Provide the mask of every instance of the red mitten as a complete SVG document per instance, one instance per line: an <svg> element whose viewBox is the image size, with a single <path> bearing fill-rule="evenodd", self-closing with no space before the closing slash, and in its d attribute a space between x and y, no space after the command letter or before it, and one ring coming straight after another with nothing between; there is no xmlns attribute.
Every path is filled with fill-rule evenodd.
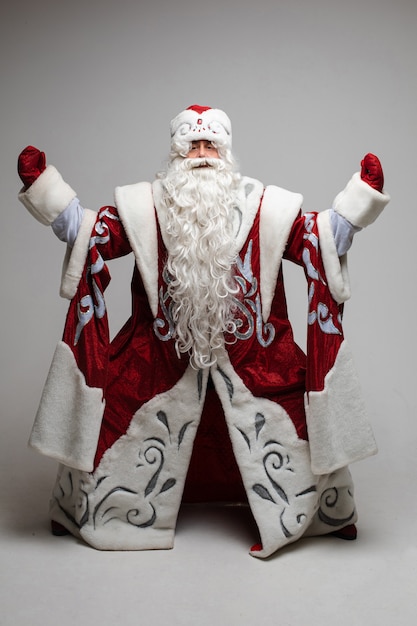
<svg viewBox="0 0 417 626"><path fill-rule="evenodd" d="M382 167L378 157L377 157L371 153L367 153L361 162L361 179L375 189L381 193L384 185L384 177Z"/></svg>
<svg viewBox="0 0 417 626"><path fill-rule="evenodd" d="M20 154L18 158L18 173L26 189L35 181L46 168L46 160L45 153L32 146L27 146Z"/></svg>

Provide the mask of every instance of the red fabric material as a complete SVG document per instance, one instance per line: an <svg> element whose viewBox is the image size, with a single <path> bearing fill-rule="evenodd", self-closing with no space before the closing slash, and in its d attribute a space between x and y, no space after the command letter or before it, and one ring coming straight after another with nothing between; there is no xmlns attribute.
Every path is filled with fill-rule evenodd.
<svg viewBox="0 0 417 626"><path fill-rule="evenodd" d="M293 422L299 438L308 440L305 412L304 397L306 391L319 391L323 389L325 376L333 366L343 339L341 321L342 309L331 296L328 289L318 241L317 213L298 216L291 230L284 257L304 267L309 295L309 321L307 337L307 357L295 342L288 316L282 267L279 271L269 321L275 330L273 341L267 346L261 344L257 332L249 332L250 318L240 314L241 323L239 330L243 335L248 334L247 338L236 341L233 336L226 336L228 354L235 371L254 396L266 398L282 406ZM255 311L260 281L260 256L259 227L260 213L258 212L249 236L239 255L242 262L246 258L250 260L252 282L245 280L240 295L242 306L247 311ZM199 447L206 452L215 449L219 444L214 430L203 426L198 435ZM206 421L218 419L222 407L218 406L216 414L207 407L205 416ZM261 324L261 337L268 341L268 327ZM194 453L192 471L197 467L197 452ZM260 319L251 319L254 326L259 328ZM200 474L204 465L203 454L200 455Z"/></svg>
<svg viewBox="0 0 417 626"><path fill-rule="evenodd" d="M287 412L294 424L300 438L307 439L307 433L304 404L306 356L294 340L292 328L289 321L285 295L282 268L280 268L275 289L275 293L268 322L275 330L273 341L266 347L260 343L257 330L246 339L237 341L231 336L226 336L228 353L233 367L253 396L266 398L281 405ZM260 301L259 287L260 283L260 258L259 225L260 216L259 211L249 236L239 255L242 260L250 253L253 278L251 285L247 280L241 292L242 305L248 311L256 309L257 297ZM268 340L270 330L258 319L252 319L255 329L262 323L261 335L263 340ZM249 320L241 315L240 333L247 333ZM256 284L256 291L251 287Z"/></svg>
<svg viewBox="0 0 417 626"><path fill-rule="evenodd" d="M299 217L295 222L291 231L284 257L304 267L304 271L307 281L308 303L307 349L306 376L305 387L306 391L320 391L324 389L325 377L334 365L339 349L344 338L342 326L343 306L338 304L332 297L328 287L322 258L320 250L317 220L317 213L308 213Z"/></svg>
<svg viewBox="0 0 417 626"><path fill-rule="evenodd" d="M304 399L305 390L322 390L325 376L333 364L343 337L341 333L341 309L329 295L319 249L316 214L300 215L293 224L284 256L305 267L310 296L309 305L308 358L294 341L287 311L282 270L279 270L268 326L260 318L260 250L258 213L248 238L240 254L241 314L240 338L226 337L229 356L235 371L253 395L266 398L281 405L292 419L300 439L307 439ZM63 338L71 348L88 385L103 388L106 405L95 461L96 467L104 453L127 430L134 414L147 401L175 385L188 367L188 355L178 359L172 338L162 342L154 333L154 321L140 274L135 266L132 282L132 315L109 346L107 315L102 309L101 296L111 279L104 261L131 252L124 229L113 207L104 207L99 213L96 226L92 234L87 263L77 293L70 306ZM214 501L244 501L246 497L232 448L221 404L213 388L209 385L201 423L197 435L184 492L184 499L189 502ZM163 279L166 251L158 230L159 293L164 293L166 289ZM79 323L85 310L93 314L79 333ZM333 324L333 333L323 333L323 324ZM160 301L158 318L165 320ZM241 269L247 260L250 268L249 273ZM159 334L167 333L169 327L159 327ZM327 315L323 315L322 303L326 306ZM163 300L164 306L169 308L169 301ZM272 338L271 326L276 334Z"/></svg>
<svg viewBox="0 0 417 626"><path fill-rule="evenodd" d="M157 395L167 391L175 385L184 373L188 365L188 358L178 359L172 341L162 342L156 338L153 329L153 319L139 273L135 267L132 283L133 314L111 343L109 352L108 379L105 391L106 407L103 418L95 463L98 464L105 451L121 436L125 434L135 413L147 402Z"/></svg>
<svg viewBox="0 0 417 626"><path fill-rule="evenodd" d="M378 157L371 153L367 153L361 162L361 176L362 180L378 191L382 192L384 184L384 176L382 167Z"/></svg>
<svg viewBox="0 0 417 626"><path fill-rule="evenodd" d="M18 158L18 173L26 189L31 186L34 182L46 168L46 158L45 153L32 146L27 146L20 154Z"/></svg>
<svg viewBox="0 0 417 626"><path fill-rule="evenodd" d="M140 275L135 266L132 282L132 315L110 344L107 313L103 305L103 294L111 279L104 260L123 256L131 251L122 225L118 218L116 208L104 207L100 210L91 238L87 261L76 294L69 306L63 339L72 350L80 371L84 374L87 385L103 389L103 393L106 403L96 455L95 467L99 462L103 454L119 437L125 434L135 412L148 400L172 387L183 374L188 364L188 358L178 359L172 342L163 342L157 339L153 330L153 318ZM80 321L84 316L85 322L80 331ZM164 252L159 254L161 267Z"/></svg>
<svg viewBox="0 0 417 626"><path fill-rule="evenodd" d="M194 104L188 107L187 110L192 110L200 114L207 110L210 110L211 108L212 107L207 107Z"/></svg>
<svg viewBox="0 0 417 626"><path fill-rule="evenodd" d="M71 348L80 371L84 374L87 385L104 389L106 383L109 347L109 333L107 313L104 304L103 295L110 281L110 274L102 256L103 248L99 242L106 238L114 243L117 238L117 228L119 224L116 210L112 207L104 207L98 214L97 221L91 236L89 249L86 261L76 294L70 303L67 315L63 337L63 341ZM107 212L113 219L103 219L103 212ZM125 246L124 253L130 252L130 248Z"/></svg>
<svg viewBox="0 0 417 626"><path fill-rule="evenodd" d="M203 413L194 444L193 451L183 495L183 500L188 503L209 502L232 502L247 503L247 497L233 451L221 403L211 383L209 383Z"/></svg>

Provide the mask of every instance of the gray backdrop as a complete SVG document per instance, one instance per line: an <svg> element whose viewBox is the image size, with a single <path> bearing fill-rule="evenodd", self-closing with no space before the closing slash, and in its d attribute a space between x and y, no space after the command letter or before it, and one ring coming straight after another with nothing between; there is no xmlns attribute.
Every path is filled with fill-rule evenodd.
<svg viewBox="0 0 417 626"><path fill-rule="evenodd" d="M410 494L415 496L416 464L416 326L412 301L415 288L414 240L416 229L416 115L417 3L413 0L290 0L212 0L92 1L82 0L9 3L3 7L0 29L1 140L0 169L3 211L1 242L1 404L0 467L5 486L13 485L11 497L47 508L47 496L55 471L55 463L25 448L54 347L62 332L67 303L57 297L64 247L48 229L34 221L16 199L20 185L15 164L20 150L29 143L40 147L78 193L84 205L95 209L112 202L114 186L152 178L167 156L170 118L192 103L224 108L232 119L235 151L244 174L303 193L305 210L325 210L356 169L367 150L379 155L386 175L386 190L393 199L379 220L356 238L349 259L353 299L345 307L345 333L352 346L380 451L379 455L353 467L363 511L373 506L375 515L393 507L409 518ZM129 288L132 258L111 264L112 281L108 294L112 332L116 331L129 315ZM304 341L306 298L302 272L287 268L286 273L291 310L300 344ZM389 488L374 504L373 497L382 484Z"/></svg>

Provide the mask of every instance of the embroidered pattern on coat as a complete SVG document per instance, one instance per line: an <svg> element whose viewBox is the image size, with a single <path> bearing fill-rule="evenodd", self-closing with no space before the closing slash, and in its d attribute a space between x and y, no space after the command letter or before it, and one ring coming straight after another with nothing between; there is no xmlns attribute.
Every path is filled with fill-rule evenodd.
<svg viewBox="0 0 417 626"><path fill-rule="evenodd" d="M240 340L249 340L256 332L256 338L261 346L268 347L272 342L275 336L275 327L270 323L263 324L258 279L254 275L252 267L252 259L253 241L250 240L243 261L238 254L236 261L234 278L240 289L240 298L234 296L233 300L236 310L235 320L237 328L233 335ZM154 320L154 332L161 341L167 341L173 337L175 328L171 312L172 304L167 289L161 286L159 292L159 302L162 315ZM162 278L164 285L168 286L170 281L169 273L164 269Z"/></svg>
<svg viewBox="0 0 417 626"><path fill-rule="evenodd" d="M108 226L103 218L120 221L111 207L103 207L99 212L89 243L88 254L87 281L90 283L93 294L89 293L81 297L77 306L78 323L76 328L74 340L74 346L77 345L84 327L89 323L94 316L98 319L102 319L106 313L106 306L103 291L100 284L102 282L95 279L102 273L108 273L105 263L98 249L97 245L109 243L110 237L110 232Z"/></svg>
<svg viewBox="0 0 417 626"><path fill-rule="evenodd" d="M190 446L188 432L193 420L183 420L180 426L173 427L166 412L159 409L154 416L147 436L124 451L125 457L129 459L129 471L124 470L124 478L108 475L85 474L65 466L54 489L55 501L66 518L80 530L87 524L95 529L120 522L142 529L149 528L164 522L163 518L167 511L166 495L177 486L178 478L172 468L179 466L175 460L177 456L183 454L182 445Z"/></svg>
<svg viewBox="0 0 417 626"><path fill-rule="evenodd" d="M331 334L342 335L341 330L335 324L334 318L327 305L320 301L317 301L316 292L316 284L320 282L322 285L326 286L326 282L319 272L318 267L319 242L318 237L313 231L316 221L317 214L312 213L306 213L304 217L306 233L303 236L305 244L302 255L303 262L308 279L309 277L308 304L308 324L311 325L318 323L320 330L326 334ZM337 318L337 322L340 327L341 324L341 317L339 312Z"/></svg>

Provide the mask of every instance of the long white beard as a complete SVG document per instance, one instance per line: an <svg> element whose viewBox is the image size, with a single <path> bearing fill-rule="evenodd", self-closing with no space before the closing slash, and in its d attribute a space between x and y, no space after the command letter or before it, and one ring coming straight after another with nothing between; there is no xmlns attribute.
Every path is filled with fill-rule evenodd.
<svg viewBox="0 0 417 626"><path fill-rule="evenodd" d="M217 361L213 351L224 344L224 331L233 333L236 328L233 318L234 305L233 296L237 291L232 272L235 260L234 246L233 219L236 188L240 177L220 159L203 160L209 163L211 167L198 167L202 160L179 158L172 162L163 181L165 192L163 200L167 210L166 233L169 239L169 254L166 265L169 277L168 292L172 300L171 315L175 330L176 349L178 353L189 353L192 366L198 368L208 368Z"/></svg>

